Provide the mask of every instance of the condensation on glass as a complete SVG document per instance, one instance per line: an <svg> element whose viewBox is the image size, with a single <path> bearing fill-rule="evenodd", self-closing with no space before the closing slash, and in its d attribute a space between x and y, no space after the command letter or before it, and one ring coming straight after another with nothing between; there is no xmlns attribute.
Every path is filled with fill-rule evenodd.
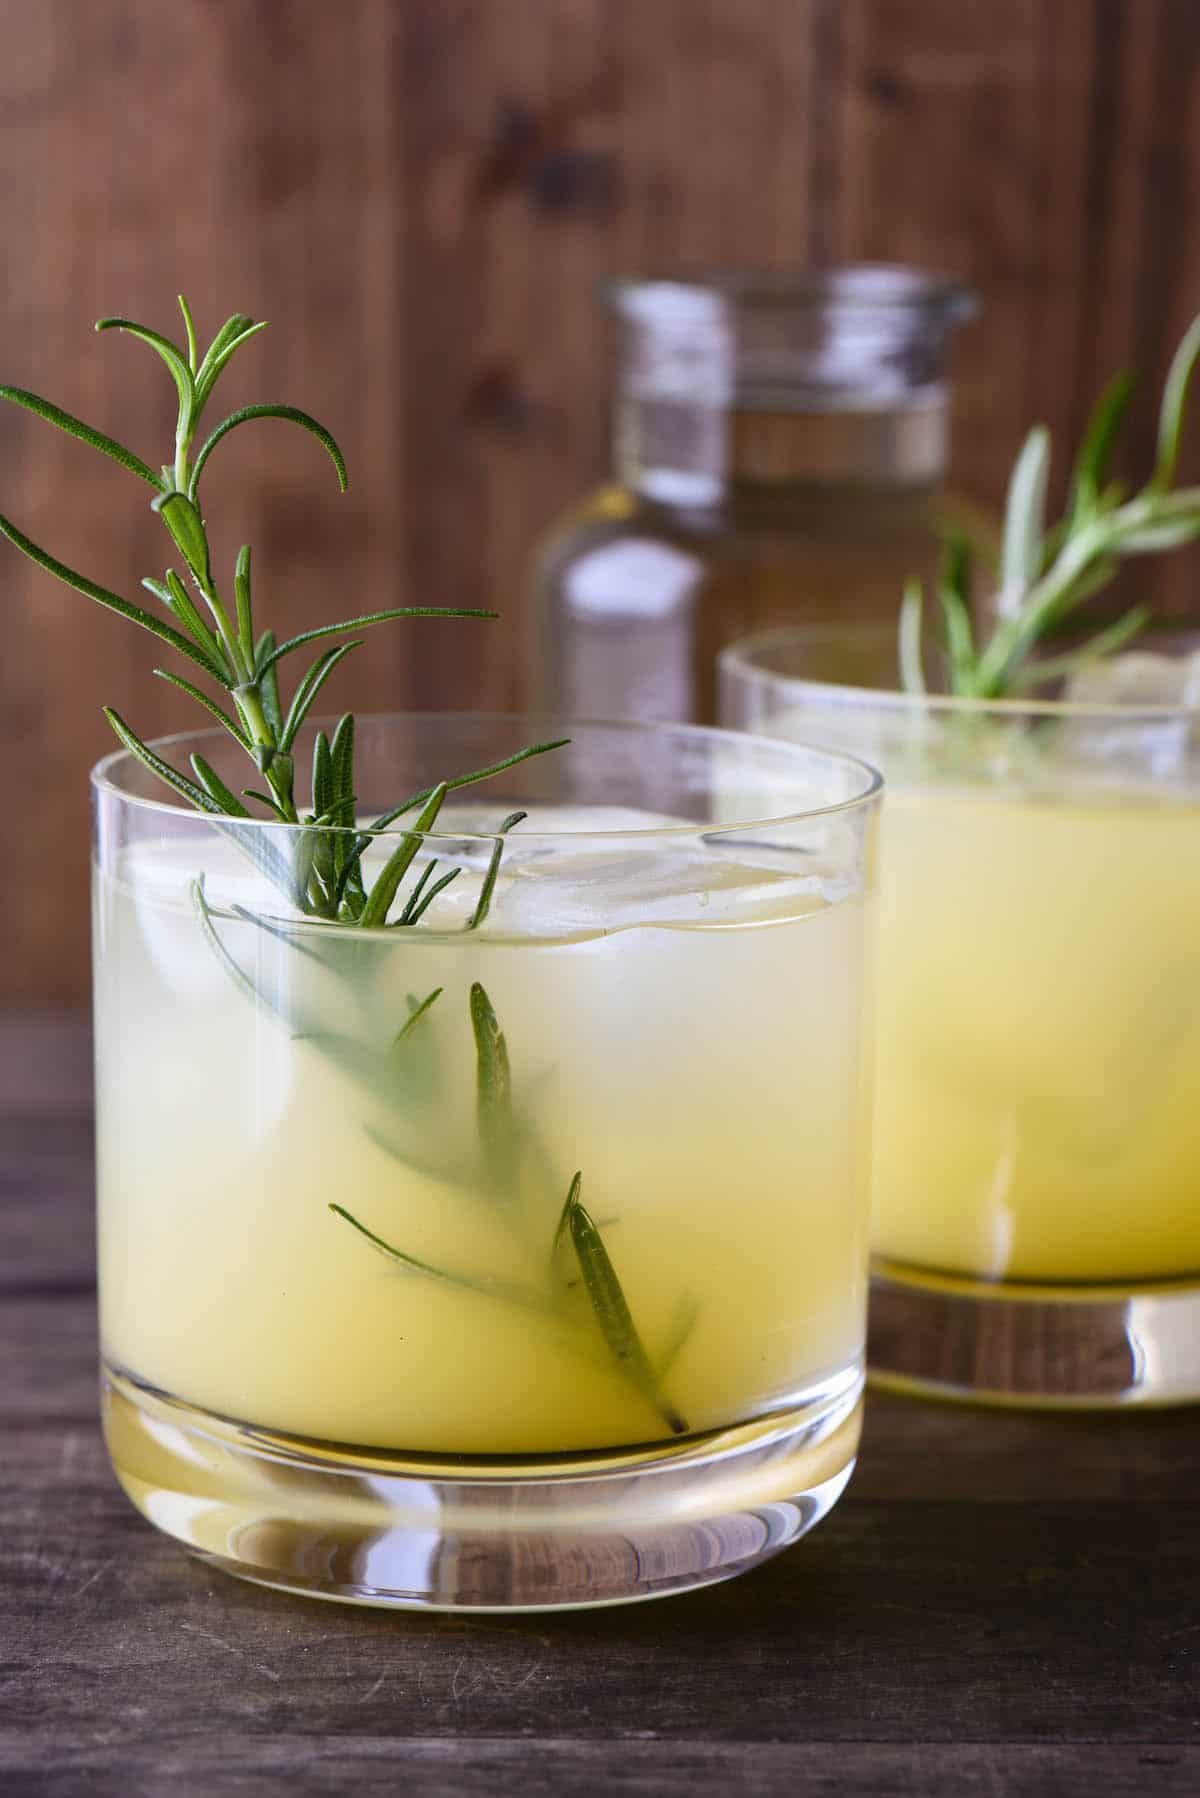
<svg viewBox="0 0 1200 1798"><path fill-rule="evenodd" d="M945 359L950 330L974 310L973 296L956 283L899 267L860 266L795 276L735 273L700 282L622 281L609 290L622 330L615 415L615 477L551 534L536 561L534 686L539 704L583 716L712 719L716 653L745 633L787 623L895 616L904 580L934 574L947 458L949 399Z"/></svg>

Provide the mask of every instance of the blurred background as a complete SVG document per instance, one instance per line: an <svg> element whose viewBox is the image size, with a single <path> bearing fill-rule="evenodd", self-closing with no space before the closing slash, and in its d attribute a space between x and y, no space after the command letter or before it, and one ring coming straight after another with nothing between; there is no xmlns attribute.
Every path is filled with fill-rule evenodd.
<svg viewBox="0 0 1200 1798"><path fill-rule="evenodd" d="M343 442L353 484L341 500L318 448L272 423L236 434L209 478L207 506L223 557L254 544L258 602L293 627L398 603L497 606L501 625L409 623L381 629L340 677L333 704L514 707L530 701L529 560L546 530L606 475L613 332L594 296L606 274L702 271L716 265L792 270L851 260L903 261L966 279L983 304L954 347L953 489L969 503L995 510L1025 428L1046 419L1065 457L1104 378L1124 365L1143 374L1127 441L1131 469L1148 467L1158 391L1171 350L1200 303L1200 9L1194 0L633 0L99 0L0 0L0 145L5 225L0 265L0 379L43 392L158 463L169 454L174 412L170 379L140 344L90 333L95 317L117 311L175 333L175 293L186 290L206 336L235 308L273 322L229 374L225 401L284 400L313 411ZM150 677L150 640L57 585L0 543L7 906L0 1003L74 1004L87 996L87 768L112 742L98 707L114 703L146 736L193 722L191 703ZM164 566L164 542L134 479L32 417L0 407L0 508L62 558L123 594ZM1192 614L1196 554L1147 563L1143 588L1170 614Z"/></svg>

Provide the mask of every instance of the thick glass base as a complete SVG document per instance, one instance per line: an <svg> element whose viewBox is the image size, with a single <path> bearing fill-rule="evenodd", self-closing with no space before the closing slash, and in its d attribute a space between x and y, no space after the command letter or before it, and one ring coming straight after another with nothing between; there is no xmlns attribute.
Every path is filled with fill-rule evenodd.
<svg viewBox="0 0 1200 1798"><path fill-rule="evenodd" d="M802 1407L708 1435L626 1451L507 1461L438 1460L286 1437L221 1419L104 1369L104 1430L117 1476L132 1502L151 1522L212 1564L245 1579L318 1597L390 1607L496 1611L589 1607L646 1599L713 1583L753 1567L794 1542L824 1516L840 1496L853 1470L861 1425L863 1379L856 1369Z"/></svg>
<svg viewBox="0 0 1200 1798"><path fill-rule="evenodd" d="M1112 1408L1133 1405L1179 1405L1200 1401L1200 1283L1196 1279L1128 1285L1045 1285L979 1282L944 1276L877 1258L872 1269L868 1362L870 1383L940 1397L983 1403L1070 1408Z"/></svg>

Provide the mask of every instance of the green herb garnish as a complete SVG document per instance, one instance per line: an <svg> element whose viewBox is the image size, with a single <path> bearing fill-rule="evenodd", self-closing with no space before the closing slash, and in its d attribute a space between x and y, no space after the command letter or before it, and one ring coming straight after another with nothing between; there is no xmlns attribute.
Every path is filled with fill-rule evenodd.
<svg viewBox="0 0 1200 1798"><path fill-rule="evenodd" d="M255 624L250 546L239 549L233 573L233 607L221 593L200 498L200 480L216 448L237 426L274 418L303 427L326 450L343 492L348 484L344 458L331 432L306 413L284 404L248 405L224 417L193 450L203 415L225 364L266 325L235 313L200 357L192 313L181 295L186 346L127 319L102 319L96 330L120 329L148 344L168 367L179 398L173 458L157 472L128 448L24 388L0 385L0 395L97 449L155 490L152 504L184 566L142 581L164 616L126 600L65 565L0 515L0 533L55 578L143 628L188 661L224 697L216 697L177 672L156 668L155 674L185 692L232 737L265 785L233 790L203 754L192 754L189 774L167 762L111 707L104 712L119 740L151 773L237 844L302 916L329 927L319 935L237 905L225 914L342 977L349 965L337 951L369 930L413 927L463 870L428 858L406 893L405 883L448 795L564 745L565 740L533 744L481 769L448 778L410 796L365 827L357 819L354 716L343 714L331 735L318 728L313 741L310 810L303 816L298 802L295 751L299 734L332 673L363 641L357 636L320 652L298 680L285 706L278 681L281 662L309 644L403 618L495 618L470 608L400 607L367 613L283 638ZM443 1132L418 1127L435 1087L436 1063L421 1027L444 989L409 1000L409 1016L382 1049L337 1030L309 1028L261 988L230 949L198 873L189 886L199 929L221 968L250 1003L271 1013L295 1043L303 1042L351 1078L364 1100L388 1113L388 1129L364 1120L367 1136L399 1161L457 1191L552 1202L546 1153L515 1108L507 1043L489 998L478 981L471 987L469 1013L476 1054L477 1143L447 1146ZM695 1322L688 1300L657 1372L646 1352L597 1226L580 1202L581 1177L576 1175L563 1216L601 1336L614 1362L677 1434L688 1425L662 1392L662 1376ZM527 1286L438 1267L397 1247L336 1202L328 1209L405 1272L570 1321L571 1296L537 1255L540 1282ZM507 834L526 817L514 811L497 828L476 903L462 929L477 932L490 914ZM364 879L363 854L378 834L415 811L413 827L400 834L370 886ZM297 826L282 839L255 827L265 821Z"/></svg>
<svg viewBox="0 0 1200 1798"><path fill-rule="evenodd" d="M180 296L187 343L183 348L156 331L124 318L101 319L96 329L124 331L149 345L165 363L176 386L178 403L173 459L157 473L133 451L39 396L16 386L0 385L0 395L97 449L155 489L152 504L182 560L184 577L174 568L142 582L167 614L161 617L99 585L56 559L0 515L0 531L24 554L67 585L145 629L191 663L229 698L225 704L176 672L156 668L154 673L186 692L235 740L267 785L234 792L202 756L193 755L191 775L169 764L111 707L104 712L122 744L180 797L200 811L233 819L251 819L249 800L279 822L307 826L292 847L290 863L276 851L271 865L260 862L300 912L348 924L383 925L420 843L419 831L431 829L438 810L429 792L404 801L354 839L343 834L356 828L353 716L342 717L331 740L318 731L314 745L311 813L303 818L297 804L294 753L297 737L331 674L363 642L359 636L322 651L300 677L285 710L277 684L281 661L310 644L393 620L415 618L494 618L493 612L457 607L396 607L360 615L279 639L271 629L256 634L249 545L239 549L233 574L234 607L221 594L200 497L200 479L216 447L236 428L253 420L278 419L304 428L327 450L341 491L349 485L344 459L332 434L310 415L288 404L243 406L220 421L194 450L204 413L221 372L237 350L266 327L242 314L232 315L200 358L190 308ZM426 808L367 894L363 887L360 858L372 835L423 802ZM561 745L535 744L492 766L445 782L439 793L486 779L519 761ZM404 922L416 922L421 913L411 909Z"/></svg>
<svg viewBox="0 0 1200 1798"><path fill-rule="evenodd" d="M988 700L1024 693L1116 652L1135 637L1150 620L1148 608L1137 605L1079 647L1057 657L1032 659L1041 645L1116 576L1123 558L1170 550L1200 539L1200 488L1174 488L1188 390L1200 350L1200 320L1194 320L1173 357L1160 404L1157 453L1151 478L1132 497L1108 476L1111 454L1133 390L1129 376L1117 376L1097 403L1076 460L1064 516L1048 527L1045 514L1052 439L1045 425L1033 428L1025 441L1009 482L994 624L986 641L978 640L972 614L971 550L959 537L949 544L938 584L942 653L951 694ZM899 656L903 685L910 694L926 692L921 638L926 599L919 580L907 586L901 612Z"/></svg>

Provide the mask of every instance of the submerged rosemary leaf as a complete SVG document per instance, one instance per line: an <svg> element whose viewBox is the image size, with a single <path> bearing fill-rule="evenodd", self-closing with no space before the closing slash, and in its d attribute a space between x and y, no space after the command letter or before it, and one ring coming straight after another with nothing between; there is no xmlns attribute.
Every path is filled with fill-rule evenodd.
<svg viewBox="0 0 1200 1798"><path fill-rule="evenodd" d="M552 1242L550 1259L553 1266L565 1237L569 1231L572 1211L580 1199L582 1183L582 1173L578 1170L573 1177L561 1212Z"/></svg>
<svg viewBox="0 0 1200 1798"><path fill-rule="evenodd" d="M297 932L286 925L267 918L234 901L229 908L234 914L281 942L294 952L306 957L325 969L329 969L330 965L320 953L308 943L301 940Z"/></svg>
<svg viewBox="0 0 1200 1798"><path fill-rule="evenodd" d="M398 1249L384 1240L338 1203L330 1203L328 1208L333 1214L346 1222L386 1257L410 1270L443 1282L470 1290L480 1291L487 1290L470 1277L453 1274Z"/></svg>
<svg viewBox="0 0 1200 1798"><path fill-rule="evenodd" d="M443 992L443 987L439 986L429 993L424 1000L418 1002L410 996L409 1002L411 1007L410 1015L395 1037L392 1045L393 1051L409 1039L422 1018L426 1016L430 1009Z"/></svg>
<svg viewBox="0 0 1200 1798"><path fill-rule="evenodd" d="M262 1006L274 1012L276 1008L271 1005L227 949L215 927L205 895L204 875L200 874L190 884L192 899L206 940L231 980L252 1004Z"/></svg>
<svg viewBox="0 0 1200 1798"><path fill-rule="evenodd" d="M469 1004L477 1058L477 1117L480 1142L485 1160L494 1177L503 1182L512 1176L515 1144L512 1107L511 1072L506 1041L489 998L481 983L476 982L471 986Z"/></svg>
<svg viewBox="0 0 1200 1798"><path fill-rule="evenodd" d="M386 1257L407 1270L464 1290L541 1312L550 1310L549 1301L535 1290L504 1282L478 1279L468 1275L451 1272L412 1256L388 1243L338 1203L329 1203L329 1210L352 1227Z"/></svg>
<svg viewBox="0 0 1200 1798"><path fill-rule="evenodd" d="M687 1434L689 1424L663 1391L660 1374L654 1369L637 1329L617 1275L597 1227L581 1200L582 1174L577 1172L572 1181L555 1236L555 1248L568 1233L577 1259L594 1316L610 1352L625 1376L640 1390L675 1434Z"/></svg>

